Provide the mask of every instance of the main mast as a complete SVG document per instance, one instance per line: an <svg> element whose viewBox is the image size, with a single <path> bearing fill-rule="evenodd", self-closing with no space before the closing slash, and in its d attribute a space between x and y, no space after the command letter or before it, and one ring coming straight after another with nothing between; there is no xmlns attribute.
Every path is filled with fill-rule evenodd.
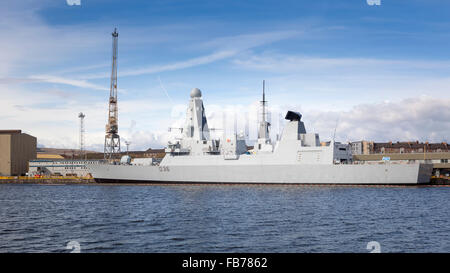
<svg viewBox="0 0 450 273"><path fill-rule="evenodd" d="M263 79L263 91L261 104L262 110L262 115L260 119L258 134L258 139L268 139L269 137L269 132L268 130L269 124L266 119L266 106L267 102L265 99L265 82Z"/></svg>
<svg viewBox="0 0 450 273"><path fill-rule="evenodd" d="M117 95L117 64L118 42L118 34L116 28L112 34L113 45L112 46L113 51L112 64L111 78L110 87L109 106L108 111L108 122L106 126L105 142L104 149L104 157L109 160L114 159L116 154L120 153L120 137L118 134L118 118Z"/></svg>
<svg viewBox="0 0 450 273"><path fill-rule="evenodd" d="M269 128L270 124L267 120L267 112L266 110L267 102L265 98L265 82L263 79L263 88L261 106L261 117L259 121L258 136L258 138L255 149L258 152L272 152L273 150L273 145L271 144L271 140L269 134Z"/></svg>

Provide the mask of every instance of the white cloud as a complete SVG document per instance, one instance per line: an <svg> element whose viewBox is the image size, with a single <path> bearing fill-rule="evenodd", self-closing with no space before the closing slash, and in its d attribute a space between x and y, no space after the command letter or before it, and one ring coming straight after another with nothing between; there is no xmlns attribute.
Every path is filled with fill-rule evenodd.
<svg viewBox="0 0 450 273"><path fill-rule="evenodd" d="M342 110L317 107L303 103L277 104L269 103L272 119L272 138L281 131L283 124L279 122L287 110L300 110L309 132L318 132L323 140L331 139L338 118L337 141L360 140L390 141L414 140L440 142L444 140L449 142L450 128L450 99L446 98L437 99L425 96L374 103L358 104ZM72 96L63 89L51 89L38 94L18 87L7 90L0 86L3 97L0 103L2 114L2 128L19 128L37 137L40 145L58 148L78 148L78 112L86 113L86 145L88 149L102 151L103 145L107 102L91 100L77 96ZM132 100L120 100L119 105L119 133L123 139L131 142L130 150L140 150L164 146L174 135L166 130L170 127L179 127L183 125L187 104L172 105L164 98L160 100L143 98ZM210 128L226 129L227 136L233 132L236 119L237 131L244 131L251 140L255 140L258 102L247 105L229 105L209 104L205 101L206 114ZM61 103L60 96L64 97L65 102ZM218 137L221 131L213 134ZM221 119L227 114L225 122Z"/></svg>
<svg viewBox="0 0 450 273"><path fill-rule="evenodd" d="M305 110L304 105L273 105L269 107L271 127L271 136L274 141L277 133L281 133L284 125L284 117L288 109L301 112L308 132L319 133L322 140L330 140L333 136L337 121L336 140L345 142L358 140L389 141L427 141L434 142L449 141L450 131L450 99L438 99L426 96L398 100L364 104L358 104L346 110L329 110L318 108L314 110ZM209 128L221 128L220 132L214 132L215 137L220 137L225 130L225 135L231 135L236 129L245 133L250 146L256 138L257 132L257 125L259 104L255 102L250 105L205 105ZM182 127L184 120L184 108L178 108L170 127ZM163 134L165 140L178 135L176 130L172 134L167 133ZM159 145L166 145L163 141Z"/></svg>
<svg viewBox="0 0 450 273"><path fill-rule="evenodd" d="M81 0L66 0L67 5L71 6L78 5L78 6L81 5Z"/></svg>
<svg viewBox="0 0 450 273"><path fill-rule="evenodd" d="M437 99L425 96L411 98L390 102L389 101L378 103L357 105L346 111L317 111L304 113L304 121L317 131L321 132L322 138L330 139L332 136L337 119L338 123L336 133L337 139L342 141L355 140L396 141L413 141L417 140L434 142L449 141L450 131L450 99L446 98Z"/></svg>

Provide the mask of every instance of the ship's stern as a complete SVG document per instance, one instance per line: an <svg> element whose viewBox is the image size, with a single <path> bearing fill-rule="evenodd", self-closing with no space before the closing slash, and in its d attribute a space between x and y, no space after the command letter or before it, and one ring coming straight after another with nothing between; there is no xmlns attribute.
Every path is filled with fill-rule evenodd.
<svg viewBox="0 0 450 273"><path fill-rule="evenodd" d="M419 166L418 175L418 179L417 183L420 184L425 184L430 183L432 173L433 169L433 164L420 163Z"/></svg>

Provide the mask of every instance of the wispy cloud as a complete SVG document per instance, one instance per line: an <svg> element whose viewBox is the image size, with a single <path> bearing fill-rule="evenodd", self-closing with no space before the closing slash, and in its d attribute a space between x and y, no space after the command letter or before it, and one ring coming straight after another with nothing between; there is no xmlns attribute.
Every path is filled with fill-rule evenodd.
<svg viewBox="0 0 450 273"><path fill-rule="evenodd" d="M218 48L227 49L235 51L241 51L252 48L296 37L302 36L306 32L299 30L278 30L280 31L275 31L243 34L231 36L227 36L215 38L198 44L194 46L201 49Z"/></svg>
<svg viewBox="0 0 450 273"><path fill-rule="evenodd" d="M233 57L242 52L249 49L276 41L291 38L301 33L298 31L281 31L274 32L251 34L223 37L217 38L211 41L201 44L198 48L205 48L216 47L219 49L210 54L178 62L153 66L128 69L119 71L119 77L134 76L172 71L208 64ZM108 89L89 82L87 80L106 78L110 76L107 72L74 76L77 78L73 79L67 77L57 76L57 75L106 67L108 65L104 63L102 64L90 65L63 69L65 70L58 71L52 75L34 75L22 78L0 78L0 81L11 83L22 83L35 81L40 82L63 84L84 88L99 90L106 90Z"/></svg>
<svg viewBox="0 0 450 273"><path fill-rule="evenodd" d="M282 40L291 38L302 33L298 31L279 31L277 32L273 32L250 34L231 36L217 38L207 42L201 43L195 47L200 48L214 48L216 51L210 54L182 61L169 64L162 64L162 65L128 69L119 72L119 77L133 76L171 71L203 65L230 58L246 50L263 45ZM88 79L106 78L109 75L102 73L100 74L83 75L79 78Z"/></svg>
<svg viewBox="0 0 450 273"><path fill-rule="evenodd" d="M194 15L189 22L175 14L162 21L156 20L148 21L149 16L137 18L125 17L119 22L120 38L119 85L131 91L119 97L120 135L132 142L132 150L165 145L168 136L166 130L174 120L170 120L171 106L165 96L169 90L176 104L188 98L191 85L199 85L204 90L206 111L211 125L220 127L220 111L233 110L237 114L250 108L262 78L266 79L270 106L279 105L281 110L302 109L309 130L319 132L324 139L332 134L337 116L341 116L337 132L340 140L354 139L395 140L413 139L439 141L449 135L449 109L450 63L442 52L427 39L427 50L413 51L406 43L414 41L403 35L397 37L398 47L389 40L396 33L380 25L379 30L356 26L344 18L333 20L316 18L308 24L281 16L276 20L267 19L263 24L256 18L239 18L232 10L229 17ZM59 8L50 0L36 1L24 0L0 2L0 26L5 43L0 43L0 105L3 127L20 128L38 137L38 142L47 146L73 148L77 146L78 128L77 112L83 111L86 115L87 146L101 148L104 138L104 127L106 120L107 96L100 95L109 88L111 47L110 33L116 21L110 21L111 16L96 9L69 8L61 4L66 10L83 12L83 16L67 19L61 14L43 19L50 14L43 7L50 5L53 12ZM163 89L157 77L133 77L165 72ZM446 39L437 40L431 30L424 38L434 37L433 44L438 45L446 44ZM396 31L420 35L425 34L410 27ZM82 97L72 89L97 90L102 92L84 92ZM200 73L174 73L196 67ZM221 18L238 18L234 23L224 22ZM126 130L132 121L137 122L132 132ZM403 54L396 54L398 48L411 50ZM391 59L385 56L402 56L403 59ZM211 115L214 104L219 114ZM184 115L186 105L178 105ZM241 107L230 107L235 103L242 103ZM341 53L345 54L345 58L338 57ZM395 102L381 102L388 99ZM431 97L421 97L422 93Z"/></svg>
<svg viewBox="0 0 450 273"><path fill-rule="evenodd" d="M90 83L84 80L80 80L68 79L68 78L49 75L35 75L28 77L32 80L43 82L61 84L71 85L72 86L84 88L104 91L110 89L94 84Z"/></svg>
<svg viewBox="0 0 450 273"><path fill-rule="evenodd" d="M7 77L7 76L24 77L33 70L46 71L48 67L55 66L59 68L68 64L72 64L74 59L81 60L92 58L101 46L110 44L102 38L102 33L109 33L102 27L91 28L87 25L76 26L68 24L52 25L45 21L40 14L43 8L50 5L50 1L27 1L10 1L0 4L0 27L2 30L2 34L8 42L0 43L0 76Z"/></svg>
<svg viewBox="0 0 450 273"><path fill-rule="evenodd" d="M332 109L346 109L360 103L378 101L389 99L400 99L406 97L417 97L423 95L436 96L449 98L448 87L450 83L450 62L437 60L397 59L352 57L354 58L335 58L316 56L308 56L296 54L279 54L270 52L260 54L248 53L240 55L232 60L233 68L243 74L255 72L264 77L271 88L268 93L274 103L280 103L287 101L300 101L308 104L310 109L317 107Z"/></svg>
<svg viewBox="0 0 450 273"><path fill-rule="evenodd" d="M357 71L361 68L369 70L374 68L393 69L403 68L404 69L419 69L423 70L430 69L450 69L450 61L422 60L411 60L372 58L357 57L351 58L336 58L318 57L295 55L266 53L258 55L245 55L232 61L238 68L277 72L286 72L307 71L331 68L344 69L351 69Z"/></svg>
<svg viewBox="0 0 450 273"><path fill-rule="evenodd" d="M235 55L238 51L219 51L219 52L179 62L157 66L143 67L145 68L128 69L119 73L119 77L134 76L140 75L157 73L182 69L211 63L217 61L228 58ZM108 77L110 76L104 73L99 74L85 75L79 76L80 78L87 79L95 79Z"/></svg>

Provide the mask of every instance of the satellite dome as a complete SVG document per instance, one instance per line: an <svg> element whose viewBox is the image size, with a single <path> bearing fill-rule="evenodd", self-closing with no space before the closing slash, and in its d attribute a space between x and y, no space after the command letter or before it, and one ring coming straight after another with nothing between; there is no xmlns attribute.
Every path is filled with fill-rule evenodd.
<svg viewBox="0 0 450 273"><path fill-rule="evenodd" d="M191 90L190 97L192 98L201 97L201 93L200 89L196 88L194 88Z"/></svg>

